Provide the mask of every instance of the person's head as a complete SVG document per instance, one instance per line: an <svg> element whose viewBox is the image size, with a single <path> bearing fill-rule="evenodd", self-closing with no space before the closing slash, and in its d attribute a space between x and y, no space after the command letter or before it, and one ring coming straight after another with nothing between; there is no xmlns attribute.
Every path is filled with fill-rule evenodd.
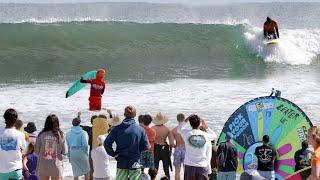
<svg viewBox="0 0 320 180"><path fill-rule="evenodd" d="M99 117L97 115L93 115L91 118L91 124L93 124L93 120Z"/></svg>
<svg viewBox="0 0 320 180"><path fill-rule="evenodd" d="M119 116L115 114L114 113L113 118L110 119L109 122L108 122L111 127L114 127L120 125L122 121L121 120Z"/></svg>
<svg viewBox="0 0 320 180"><path fill-rule="evenodd" d="M147 114L143 116L143 123L145 126L149 126L151 124L152 120L153 120L151 115Z"/></svg>
<svg viewBox="0 0 320 180"><path fill-rule="evenodd" d="M57 116L53 114L52 114L48 116L47 116L44 126L44 127L40 134L44 132L46 132L51 131L59 140L60 136L63 136L63 134L59 127L59 120Z"/></svg>
<svg viewBox="0 0 320 180"><path fill-rule="evenodd" d="M198 129L200 125L200 117L198 115L194 114L193 114L189 116L188 119L190 124L193 129Z"/></svg>
<svg viewBox="0 0 320 180"><path fill-rule="evenodd" d="M320 128L317 126L313 126L311 127L310 127L308 131L307 140L308 144L312 145L314 149L315 147L316 149L319 145L320 147Z"/></svg>
<svg viewBox="0 0 320 180"><path fill-rule="evenodd" d="M6 126L11 128L12 127L13 127L15 123L18 118L18 114L17 113L14 109L10 108L11 109L7 109L4 114L3 117L4 117Z"/></svg>
<svg viewBox="0 0 320 180"><path fill-rule="evenodd" d="M233 138L233 134L231 132L227 132L226 135L226 140L230 142Z"/></svg>
<svg viewBox="0 0 320 180"><path fill-rule="evenodd" d="M166 117L163 113L159 112L160 113L157 113L155 117L154 117L152 121L153 123L154 124L158 126L161 126L167 123L168 121L167 115Z"/></svg>
<svg viewBox="0 0 320 180"><path fill-rule="evenodd" d="M156 178L158 170L155 168L149 168L148 173L150 177L152 180Z"/></svg>
<svg viewBox="0 0 320 180"><path fill-rule="evenodd" d="M182 122L186 119L185 118L184 114L180 113L178 114L177 115L177 120L178 122Z"/></svg>
<svg viewBox="0 0 320 180"><path fill-rule="evenodd" d="M272 19L268 16L266 19L269 23Z"/></svg>
<svg viewBox="0 0 320 180"><path fill-rule="evenodd" d="M17 130L21 130L21 129L23 125L23 124L22 120L17 119L14 125Z"/></svg>
<svg viewBox="0 0 320 180"><path fill-rule="evenodd" d="M127 118L134 118L136 115L136 108L133 106L127 106L124 111L124 116Z"/></svg>
<svg viewBox="0 0 320 180"><path fill-rule="evenodd" d="M263 145L264 144L268 144L269 142L269 136L268 135L264 135L262 138Z"/></svg>
<svg viewBox="0 0 320 180"><path fill-rule="evenodd" d="M139 115L138 117L138 121L141 126L143 123L143 119L144 115Z"/></svg>
<svg viewBox="0 0 320 180"><path fill-rule="evenodd" d="M102 114L100 114L99 113L98 118L102 118L107 119L107 116Z"/></svg>
<svg viewBox="0 0 320 180"><path fill-rule="evenodd" d="M105 78L106 72L104 69L99 69L98 71L97 69L96 78L102 80Z"/></svg>
<svg viewBox="0 0 320 180"><path fill-rule="evenodd" d="M104 135L99 135L97 138L98 145L101 146L103 145L106 138L106 136Z"/></svg>
<svg viewBox="0 0 320 180"><path fill-rule="evenodd" d="M28 133L34 133L36 130L37 132L37 130L36 126L34 122L28 122L27 126L24 128L24 131Z"/></svg>
<svg viewBox="0 0 320 180"><path fill-rule="evenodd" d="M308 148L308 144L307 140L305 140L301 142L301 148L304 150Z"/></svg>
<svg viewBox="0 0 320 180"><path fill-rule="evenodd" d="M81 122L80 118L77 117L72 120L72 125L75 126L79 126Z"/></svg>

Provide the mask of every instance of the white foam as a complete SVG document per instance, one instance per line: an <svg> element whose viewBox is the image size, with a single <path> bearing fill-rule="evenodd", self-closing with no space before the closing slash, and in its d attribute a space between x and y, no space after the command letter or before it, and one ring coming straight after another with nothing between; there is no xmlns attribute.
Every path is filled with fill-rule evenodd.
<svg viewBox="0 0 320 180"><path fill-rule="evenodd" d="M263 44L263 32L261 28L255 27L249 25L245 27L245 32L244 34L248 48L254 53L255 53L261 57L267 62L273 62L289 64L294 65L302 65L300 64L309 65L320 52L320 29L293 29L295 30L287 29L279 29L280 36L278 44L271 45L267 45Z"/></svg>

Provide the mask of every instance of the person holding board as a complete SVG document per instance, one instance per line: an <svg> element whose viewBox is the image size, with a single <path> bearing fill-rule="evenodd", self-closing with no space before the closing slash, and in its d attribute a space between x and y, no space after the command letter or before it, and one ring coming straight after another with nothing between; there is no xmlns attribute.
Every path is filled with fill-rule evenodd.
<svg viewBox="0 0 320 180"><path fill-rule="evenodd" d="M100 111L102 102L101 100L105 89L105 84L104 80L105 76L106 73L104 69L99 69L98 71L97 69L96 77L95 79L85 80L81 77L80 82L81 83L90 83L91 85L89 101L89 110L92 111Z"/></svg>

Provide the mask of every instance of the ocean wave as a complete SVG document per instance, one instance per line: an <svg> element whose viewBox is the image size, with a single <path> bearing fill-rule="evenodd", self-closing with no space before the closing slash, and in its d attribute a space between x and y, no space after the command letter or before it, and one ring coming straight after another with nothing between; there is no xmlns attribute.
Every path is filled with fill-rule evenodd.
<svg viewBox="0 0 320 180"><path fill-rule="evenodd" d="M254 53L255 53L261 57L267 62L273 62L289 64L294 65L300 65L302 64L307 65L311 64L314 59L320 54L320 29L280 29L280 38L278 44L272 45L265 45L263 42L264 40L261 28L250 26L246 26L246 31L244 34L248 48Z"/></svg>

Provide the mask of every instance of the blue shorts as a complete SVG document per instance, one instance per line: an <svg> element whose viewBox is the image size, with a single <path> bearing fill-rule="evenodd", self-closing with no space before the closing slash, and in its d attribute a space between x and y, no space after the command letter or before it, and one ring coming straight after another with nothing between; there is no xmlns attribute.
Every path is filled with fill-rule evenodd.
<svg viewBox="0 0 320 180"><path fill-rule="evenodd" d="M180 168L181 164L183 164L185 157L185 147L177 147L174 152L173 155L174 158L173 163L174 166L179 166Z"/></svg>
<svg viewBox="0 0 320 180"><path fill-rule="evenodd" d="M140 163L143 167L144 168L154 168L154 153L149 151L145 151L141 153L140 159Z"/></svg>
<svg viewBox="0 0 320 180"><path fill-rule="evenodd" d="M14 180L18 180L22 179L22 169L18 169L20 170L11 171L13 172L4 173L0 173L0 180L7 180L11 179Z"/></svg>

